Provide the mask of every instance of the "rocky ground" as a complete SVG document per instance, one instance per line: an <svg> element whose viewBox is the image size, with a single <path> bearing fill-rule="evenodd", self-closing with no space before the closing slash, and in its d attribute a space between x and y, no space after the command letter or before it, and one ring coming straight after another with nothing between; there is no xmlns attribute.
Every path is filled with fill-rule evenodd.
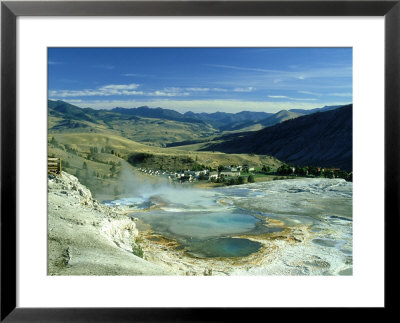
<svg viewBox="0 0 400 323"><path fill-rule="evenodd" d="M275 263L279 254L290 247L303 244L309 240L310 234L306 226L299 226L295 230L287 229L281 232L262 235L244 235L236 236L236 238L244 238L259 242L263 245L259 251L246 257L241 257L221 258L217 257L211 258L199 258L188 253L183 249L173 240L168 239L151 231L144 231L139 233L142 243L141 243L147 259L152 262L176 272L176 274L193 276L204 275L222 276L239 275L262 275L267 272L269 275L294 274L302 274L298 271L287 271L283 272L281 266L276 270L270 270L271 265ZM256 267L260 271L254 271Z"/></svg>
<svg viewBox="0 0 400 323"><path fill-rule="evenodd" d="M62 176L49 175L48 182L48 275L168 275L174 273L165 268L151 263L141 258L143 252L137 242L138 231L136 227L135 219L123 215L118 208L105 207L92 198L91 192L84 186L80 184L77 178L63 171Z"/></svg>
<svg viewBox="0 0 400 323"><path fill-rule="evenodd" d="M259 251L246 257L220 258L200 258L190 254L175 241L155 233L150 226L131 216L133 212L120 206L112 207L103 205L93 199L90 191L79 182L77 178L63 171L62 176L49 175L48 182L48 275L55 275L327 275L351 275L351 263L341 264L341 260L332 253L332 248L317 247L310 242L317 235L306 225L285 226L282 221L266 218L259 224L280 227L283 231L265 234L236 236L259 242L262 246Z"/></svg>

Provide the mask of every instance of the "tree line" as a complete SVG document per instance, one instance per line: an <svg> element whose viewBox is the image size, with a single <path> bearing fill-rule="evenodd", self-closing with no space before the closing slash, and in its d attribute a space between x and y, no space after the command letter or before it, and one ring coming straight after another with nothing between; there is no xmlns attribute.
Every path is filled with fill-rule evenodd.
<svg viewBox="0 0 400 323"><path fill-rule="evenodd" d="M313 166L297 166L299 165L294 166L287 164L282 164L277 170L278 175L290 175L305 176L314 177L337 178L342 178L348 181L352 181L352 172L347 172L347 171L332 167L328 168L317 167Z"/></svg>

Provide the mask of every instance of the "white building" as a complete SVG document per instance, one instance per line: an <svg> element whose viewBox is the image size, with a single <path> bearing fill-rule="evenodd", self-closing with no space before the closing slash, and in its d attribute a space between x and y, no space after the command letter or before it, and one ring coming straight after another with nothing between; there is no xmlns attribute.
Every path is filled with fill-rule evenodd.
<svg viewBox="0 0 400 323"><path fill-rule="evenodd" d="M218 179L218 172L211 172L209 173L209 177L210 181L212 179Z"/></svg>
<svg viewBox="0 0 400 323"><path fill-rule="evenodd" d="M240 172L236 171L237 172L229 171L224 171L220 173L220 176L223 177L235 177L240 176Z"/></svg>

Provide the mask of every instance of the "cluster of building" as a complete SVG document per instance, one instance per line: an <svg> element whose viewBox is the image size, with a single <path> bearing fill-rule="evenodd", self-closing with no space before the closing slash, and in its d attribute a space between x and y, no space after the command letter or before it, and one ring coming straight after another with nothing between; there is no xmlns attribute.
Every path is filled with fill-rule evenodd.
<svg viewBox="0 0 400 323"><path fill-rule="evenodd" d="M219 176L224 177L236 177L240 176L241 172L245 172L247 173L253 171L254 171L254 167L250 167L247 165L242 165L244 166L238 165L240 166L225 166L224 169L220 170Z"/></svg>
<svg viewBox="0 0 400 323"><path fill-rule="evenodd" d="M186 182L184 181L192 182L198 180L202 175L204 179L208 179L210 175L210 171L208 170L195 171L191 170L181 171L177 172L173 171L155 170L143 168L139 168L138 170L144 173L154 176L162 176L167 178L171 181L175 181Z"/></svg>
<svg viewBox="0 0 400 323"><path fill-rule="evenodd" d="M155 170L143 168L139 168L138 170L144 173L154 176L162 176L167 177L170 181L189 182L193 182L199 180L207 180L212 181L222 177L239 177L241 174L241 172L247 172L254 171L254 167L249 167L247 164L242 166L226 166L218 171L211 171L207 169L203 170L193 170L177 171Z"/></svg>
<svg viewBox="0 0 400 323"><path fill-rule="evenodd" d="M155 170L143 168L138 168L138 170L144 173L154 176L168 176L170 172L169 171Z"/></svg>

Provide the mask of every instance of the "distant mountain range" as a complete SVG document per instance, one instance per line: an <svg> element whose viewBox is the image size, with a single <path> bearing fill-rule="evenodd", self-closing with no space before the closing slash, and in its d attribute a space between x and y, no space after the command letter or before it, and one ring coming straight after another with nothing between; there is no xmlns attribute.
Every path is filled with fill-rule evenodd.
<svg viewBox="0 0 400 323"><path fill-rule="evenodd" d="M163 146L170 142L183 141L191 139L200 139L215 135L218 131L210 125L202 121L183 117L183 115L172 110L160 109L141 108L137 109L125 109L117 108L113 110L97 110L89 108L80 108L63 101L54 101L48 100L48 129L49 133L68 133L89 132L103 134L120 136L135 141L149 145Z"/></svg>
<svg viewBox="0 0 400 323"><path fill-rule="evenodd" d="M116 113L126 115L142 117L163 119L183 122L198 123L203 123L203 121L197 118L193 118L180 113L174 110L168 109L164 109L159 107L157 108L150 108L146 106L142 106L137 108L123 108L117 107L109 111Z"/></svg>
<svg viewBox="0 0 400 323"><path fill-rule="evenodd" d="M114 120L119 118L125 120L129 117L131 121L133 117L152 118L168 120L187 123L207 124L211 126L217 131L221 132L228 131L239 131L258 130L262 128L272 126L287 120L314 113L336 109L341 106L327 106L310 110L298 109L284 110L274 113L244 111L237 113L218 112L212 113L195 113L190 111L183 114L171 109L157 108L151 108L144 106L133 108L123 108L119 107L109 110L102 109L98 110L87 108L80 108L63 101L56 101L48 100L49 114L56 116L65 116L75 120L83 120L97 123L98 119L108 119Z"/></svg>
<svg viewBox="0 0 400 323"><path fill-rule="evenodd" d="M324 110L320 109L316 112L295 118L263 129L259 131L233 134L223 136L214 139L220 143L212 143L201 150L212 150L230 153L250 153L267 155L271 155L281 160L292 164L320 166L327 167L336 166L348 171L352 170L352 104L334 108L325 106Z"/></svg>
<svg viewBox="0 0 400 323"><path fill-rule="evenodd" d="M244 127L246 127L246 123L254 123L261 120L265 119L274 114L271 113L244 111L237 113L218 112L212 113L195 113L190 111L183 114L186 116L197 119L210 124L215 128L221 131L232 130L238 130Z"/></svg>
<svg viewBox="0 0 400 323"><path fill-rule="evenodd" d="M299 109L282 110L274 114L266 114L265 118L255 118L229 125L222 128L225 130L238 130L242 129L249 130L256 130L257 127L261 129L262 128L269 127L287 120L293 119L303 115L307 115L313 113L327 111L339 108L340 106L326 106L322 108L317 108L309 110Z"/></svg>
<svg viewBox="0 0 400 323"><path fill-rule="evenodd" d="M299 165L330 166L339 167L350 171L352 167L352 105L342 106L326 106L322 108L307 110L298 109L284 110L274 113L244 111L237 113L216 112L212 113L201 113L187 112L183 114L169 109L142 107L127 109L118 107L111 110L97 110L89 108L81 108L63 101L56 101L48 100L48 121L49 133L68 133L91 132L119 136L145 144L171 147L197 144L193 149L211 150L232 153L250 153L266 155L271 155L283 161Z"/></svg>

